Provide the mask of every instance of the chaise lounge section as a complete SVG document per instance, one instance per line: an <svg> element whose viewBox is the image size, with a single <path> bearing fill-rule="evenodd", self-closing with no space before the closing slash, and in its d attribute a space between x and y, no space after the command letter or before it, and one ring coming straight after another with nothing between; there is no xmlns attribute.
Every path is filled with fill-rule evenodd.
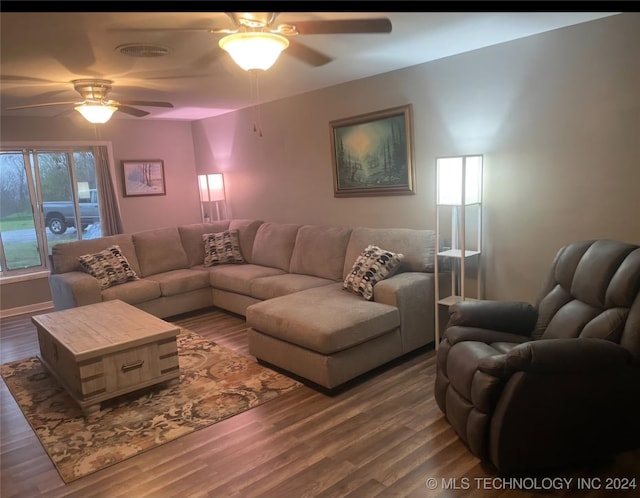
<svg viewBox="0 0 640 498"><path fill-rule="evenodd" d="M429 343L434 341L434 315L433 232L424 230L356 228L339 233L326 232L324 227L305 226L298 231L295 247L302 249L300 257L291 261L305 261L303 266L292 265L292 271L315 272L317 277L327 279L330 283L268 299L249 307L246 312L250 352L261 360L285 369L328 389L332 389L372 369ZM358 257L370 243L404 256L401 271L373 285L374 298L369 301L354 293L345 291L343 283Z"/></svg>
<svg viewBox="0 0 640 498"><path fill-rule="evenodd" d="M385 229L291 224L250 220L223 220L215 222L171 227L61 244L53 246L50 282L55 309L63 309L117 298L162 318L213 306L247 317L249 351L260 361L276 366L328 389L332 389L378 366L434 341L434 231L399 228ZM398 256L399 267L374 285L371 299L365 299L355 288L347 289L344 282L370 244ZM134 276L121 283L102 288L98 279L85 271L78 258L107 250L117 246ZM214 264L208 261L203 236L222 233L236 237L237 251L232 263Z"/></svg>

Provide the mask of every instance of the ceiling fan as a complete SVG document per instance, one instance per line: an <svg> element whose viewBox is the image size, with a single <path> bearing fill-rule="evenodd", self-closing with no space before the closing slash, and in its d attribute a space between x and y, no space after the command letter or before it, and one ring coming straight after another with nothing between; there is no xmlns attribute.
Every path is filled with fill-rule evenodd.
<svg viewBox="0 0 640 498"><path fill-rule="evenodd" d="M137 117L147 116L149 112L131 106L141 106L173 108L173 103L157 101L125 100L118 101L107 99L108 94L111 90L113 81L104 79L78 79L71 82L76 90L82 97L84 101L71 101L53 102L10 107L4 110L15 110L58 105L74 105L73 109L81 113L89 122L97 124L107 122L116 111Z"/></svg>
<svg viewBox="0 0 640 498"><path fill-rule="evenodd" d="M226 13L236 25L234 29L213 27L209 28L190 27L184 28L120 28L116 30L149 31L204 31L216 35L226 35L219 40L219 46L230 54L236 63L245 70L261 69L266 70L276 61L280 53L286 50L286 53L312 66L321 66L332 61L331 57L307 46L296 42L292 38L299 35L391 33L392 29L391 21L387 18L320 20L301 20L286 24L274 25L279 13L275 12L266 12L250 13L242 12L240 13Z"/></svg>

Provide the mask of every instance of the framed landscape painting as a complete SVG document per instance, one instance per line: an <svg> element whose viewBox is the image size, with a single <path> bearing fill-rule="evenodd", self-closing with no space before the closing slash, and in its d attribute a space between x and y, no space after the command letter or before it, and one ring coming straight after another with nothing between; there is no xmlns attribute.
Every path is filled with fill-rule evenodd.
<svg viewBox="0 0 640 498"><path fill-rule="evenodd" d="M411 119L411 104L385 110L330 122L334 186L335 197L408 194L414 194L414 176Z"/></svg>
<svg viewBox="0 0 640 498"><path fill-rule="evenodd" d="M164 165L162 160L122 160L122 167L123 189L124 196L141 196L166 195L164 172Z"/></svg>

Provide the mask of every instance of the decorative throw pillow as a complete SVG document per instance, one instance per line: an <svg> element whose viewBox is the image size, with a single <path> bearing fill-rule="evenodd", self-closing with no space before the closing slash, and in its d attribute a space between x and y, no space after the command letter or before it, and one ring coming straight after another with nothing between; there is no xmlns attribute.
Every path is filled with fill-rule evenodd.
<svg viewBox="0 0 640 498"><path fill-rule="evenodd" d="M362 296L367 300L373 300L373 286L378 282L394 274L399 267L404 257L402 254L397 254L380 248L374 245L369 245L356 260L349 275L344 280L343 287Z"/></svg>
<svg viewBox="0 0 640 498"><path fill-rule="evenodd" d="M77 257L81 268L98 280L101 290L139 278L132 268L118 245L113 245L104 250L94 254L88 254Z"/></svg>
<svg viewBox="0 0 640 498"><path fill-rule="evenodd" d="M212 266L227 263L244 263L244 259L240 250L238 232L237 228L216 233L204 234L202 236L205 243L205 251L204 266Z"/></svg>

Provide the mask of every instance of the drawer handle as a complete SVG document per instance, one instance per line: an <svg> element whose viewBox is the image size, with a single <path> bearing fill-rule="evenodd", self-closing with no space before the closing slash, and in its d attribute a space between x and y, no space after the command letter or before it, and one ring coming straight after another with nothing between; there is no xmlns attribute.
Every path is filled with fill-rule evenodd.
<svg viewBox="0 0 640 498"><path fill-rule="evenodd" d="M144 363L144 360L137 360L126 364L123 364L121 367L122 372L127 372L136 369L141 368Z"/></svg>

